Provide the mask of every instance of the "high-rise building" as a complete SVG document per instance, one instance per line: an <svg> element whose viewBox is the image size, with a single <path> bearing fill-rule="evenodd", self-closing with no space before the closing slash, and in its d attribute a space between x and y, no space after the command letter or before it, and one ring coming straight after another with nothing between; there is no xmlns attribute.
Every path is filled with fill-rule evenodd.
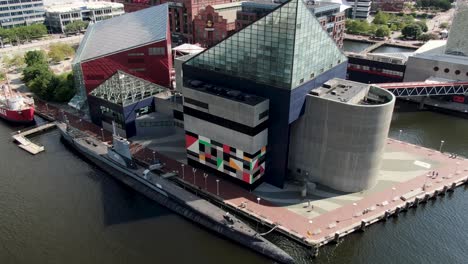
<svg viewBox="0 0 468 264"><path fill-rule="evenodd" d="M307 94L330 79L337 77L345 78L347 59L327 33L303 0L292 0L278 6L272 12L189 60L183 66L184 119L186 134L186 145L189 163L241 181L248 185L260 182L261 178L277 186L283 186L288 172L288 161L290 125L298 119L302 112Z"/></svg>
<svg viewBox="0 0 468 264"><path fill-rule="evenodd" d="M335 3L324 1L304 1L309 10L316 16L322 26L341 48L343 43L345 28L345 14L342 12L340 3ZM252 2L248 1L242 3L241 10L237 11L236 28L238 30L248 25L262 17L281 4L281 1L257 1Z"/></svg>
<svg viewBox="0 0 468 264"><path fill-rule="evenodd" d="M84 21L92 23L107 19L124 14L124 6L119 3L112 3L100 1L98 2L80 2L60 4L58 3L51 5L45 7L46 13L46 24L49 30L56 33L65 33L65 26L75 21Z"/></svg>
<svg viewBox="0 0 468 264"><path fill-rule="evenodd" d="M3 28L9 28L13 27L18 26L28 25L36 23L44 23L44 16L45 12L43 4L43 0L2 0L0 3L0 26Z"/></svg>

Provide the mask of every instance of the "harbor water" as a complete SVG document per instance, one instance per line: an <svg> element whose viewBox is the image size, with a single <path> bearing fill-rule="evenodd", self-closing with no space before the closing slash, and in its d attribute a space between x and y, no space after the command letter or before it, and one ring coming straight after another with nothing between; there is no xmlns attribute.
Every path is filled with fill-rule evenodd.
<svg viewBox="0 0 468 264"><path fill-rule="evenodd" d="M95 168L61 143L57 130L33 137L33 141L45 146L46 151L34 157L14 145L9 134L21 128L0 121L0 264L57 263L250 263L272 263L274 262L205 230L149 200ZM341 243L321 248L319 257L313 260L295 245L278 236L271 237L298 259L298 263L466 263L468 240L468 193L462 186L452 194L420 206L386 222L373 225L363 233L355 233L345 238ZM427 112L397 112L394 116L390 135L397 138L401 129L401 139L432 148L439 148L440 140L444 140L443 150L468 156L468 120Z"/></svg>

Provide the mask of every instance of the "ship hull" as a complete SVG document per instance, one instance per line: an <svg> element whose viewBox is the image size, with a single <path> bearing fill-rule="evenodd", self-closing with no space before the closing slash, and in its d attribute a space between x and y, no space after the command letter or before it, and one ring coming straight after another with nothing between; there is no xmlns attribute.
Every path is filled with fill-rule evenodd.
<svg viewBox="0 0 468 264"><path fill-rule="evenodd" d="M34 121L34 115L35 109L31 105L31 107L21 110L10 110L6 108L0 107L0 118L4 119L10 122L17 123L29 123Z"/></svg>
<svg viewBox="0 0 468 264"><path fill-rule="evenodd" d="M77 142L59 126L58 127L65 142L76 150L87 159L116 179L142 194L177 213L206 228L243 245L255 251L282 263L293 263L294 261L288 254L260 236L248 234L250 227L240 222L236 222L236 227L231 227L220 220L220 215L224 215L225 212L206 201L199 199L201 201L195 207L192 203L194 198L189 202L185 193L186 191L178 187L172 187L173 184L163 179L158 179L159 188L143 180L139 177L119 166L114 164L101 155L94 154ZM209 208L206 210L200 211L201 207Z"/></svg>

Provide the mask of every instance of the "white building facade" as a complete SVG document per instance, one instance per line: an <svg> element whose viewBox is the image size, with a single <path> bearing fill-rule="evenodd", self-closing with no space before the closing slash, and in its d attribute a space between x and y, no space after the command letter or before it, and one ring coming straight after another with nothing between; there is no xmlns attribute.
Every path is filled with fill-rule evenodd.
<svg viewBox="0 0 468 264"><path fill-rule="evenodd" d="M36 23L44 23L44 9L43 0L0 0L0 26L3 28L12 28L12 27L28 25Z"/></svg>
<svg viewBox="0 0 468 264"><path fill-rule="evenodd" d="M75 21L97 22L124 14L124 5L120 3L104 2L78 2L80 3L59 4L51 5L45 7L46 13L46 24L49 30L56 33L65 33L65 26Z"/></svg>

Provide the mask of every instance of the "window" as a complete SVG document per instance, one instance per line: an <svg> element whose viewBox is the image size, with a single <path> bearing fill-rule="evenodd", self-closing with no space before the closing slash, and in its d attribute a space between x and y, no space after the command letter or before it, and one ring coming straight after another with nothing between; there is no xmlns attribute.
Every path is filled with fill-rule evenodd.
<svg viewBox="0 0 468 264"><path fill-rule="evenodd" d="M128 61L128 63L144 63L144 58L129 58Z"/></svg>
<svg viewBox="0 0 468 264"><path fill-rule="evenodd" d="M437 72L438 70L439 72L439 67L434 67L433 70Z"/></svg>
<svg viewBox="0 0 468 264"><path fill-rule="evenodd" d="M132 68L134 69L129 69L130 71L137 72L141 72L146 71L146 68Z"/></svg>
<svg viewBox="0 0 468 264"><path fill-rule="evenodd" d="M459 75L461 73L460 70L456 70L455 73L457 75Z"/></svg>
<svg viewBox="0 0 468 264"><path fill-rule="evenodd" d="M144 53L129 53L126 55L131 56L144 56Z"/></svg>
<svg viewBox="0 0 468 264"><path fill-rule="evenodd" d="M164 47L157 47L153 48L149 48L149 55L165 55L165 51Z"/></svg>
<svg viewBox="0 0 468 264"><path fill-rule="evenodd" d="M264 119L262 118L268 117L269 113L269 110L267 110L259 114L259 120Z"/></svg>
<svg viewBox="0 0 468 264"><path fill-rule="evenodd" d="M451 71L447 68L445 68L444 71L445 73L449 73Z"/></svg>
<svg viewBox="0 0 468 264"><path fill-rule="evenodd" d="M185 97L184 100L184 102L190 104L203 108L208 109L208 104L200 101Z"/></svg>

